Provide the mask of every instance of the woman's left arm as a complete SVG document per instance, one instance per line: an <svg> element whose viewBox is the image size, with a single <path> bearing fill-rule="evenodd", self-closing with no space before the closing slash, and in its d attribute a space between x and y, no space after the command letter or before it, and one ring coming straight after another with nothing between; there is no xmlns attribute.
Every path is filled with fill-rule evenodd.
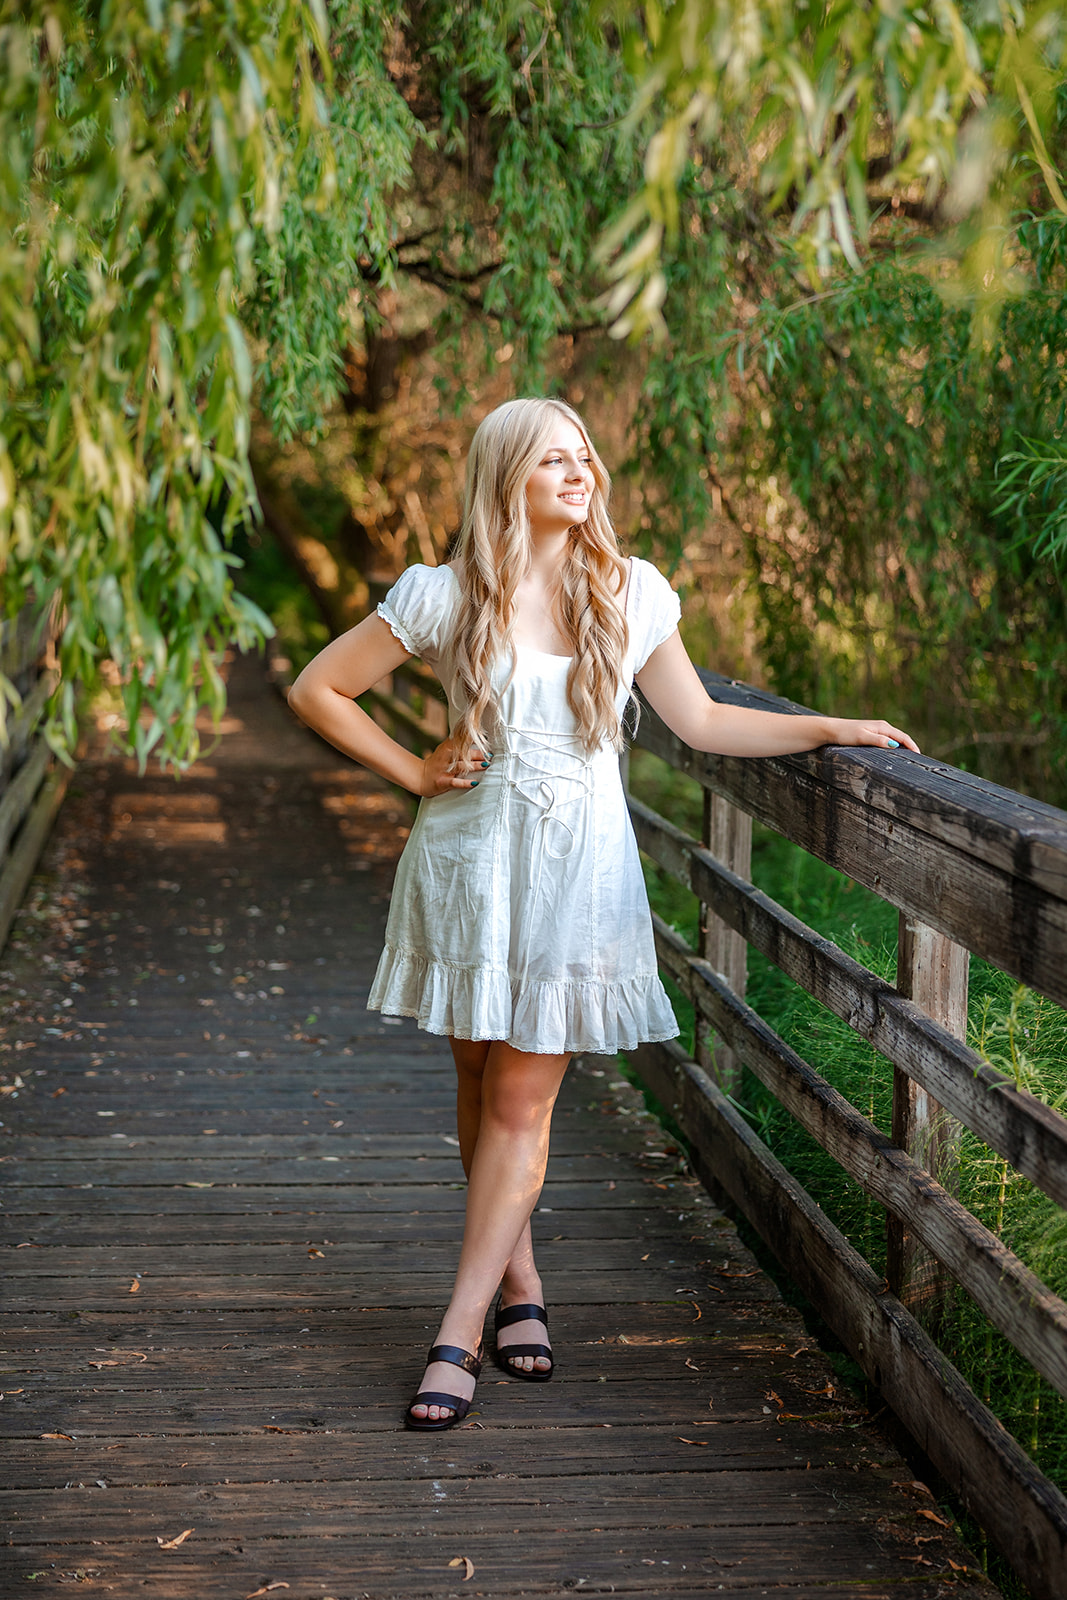
<svg viewBox="0 0 1067 1600"><path fill-rule="evenodd" d="M710 698L688 656L677 629L651 655L635 679L645 698L671 731L696 750L732 756L767 756L806 751L823 745L888 747L894 742L916 752L918 747L908 734L886 722L873 719L842 719L822 716L775 713L724 704Z"/></svg>

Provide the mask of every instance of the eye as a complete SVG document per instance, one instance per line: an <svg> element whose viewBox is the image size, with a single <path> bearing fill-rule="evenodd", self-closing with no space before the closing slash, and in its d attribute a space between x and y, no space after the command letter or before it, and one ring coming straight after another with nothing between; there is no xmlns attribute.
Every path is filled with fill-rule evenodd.
<svg viewBox="0 0 1067 1600"><path fill-rule="evenodd" d="M547 458L543 465L550 466L562 465L562 458L558 456L552 456L554 457Z"/></svg>

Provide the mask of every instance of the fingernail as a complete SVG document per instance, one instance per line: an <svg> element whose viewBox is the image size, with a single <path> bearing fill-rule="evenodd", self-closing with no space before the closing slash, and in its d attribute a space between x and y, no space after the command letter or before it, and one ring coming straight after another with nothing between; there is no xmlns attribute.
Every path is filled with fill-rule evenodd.
<svg viewBox="0 0 1067 1600"><path fill-rule="evenodd" d="M900 748L899 742L889 737L888 742L889 747L894 748Z"/></svg>
<svg viewBox="0 0 1067 1600"><path fill-rule="evenodd" d="M488 761L482 761L481 766L483 770L487 769L489 764Z"/></svg>
<svg viewBox="0 0 1067 1600"><path fill-rule="evenodd" d="M471 787L477 787L480 780L471 780Z"/></svg>

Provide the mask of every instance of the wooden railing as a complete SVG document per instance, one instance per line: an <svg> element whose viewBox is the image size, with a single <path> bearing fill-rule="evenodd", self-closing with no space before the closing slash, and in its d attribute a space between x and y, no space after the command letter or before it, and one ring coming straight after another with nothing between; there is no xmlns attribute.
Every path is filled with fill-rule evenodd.
<svg viewBox="0 0 1067 1600"><path fill-rule="evenodd" d="M1036 1370L1067 1398L1067 1306L954 1196L958 1127L968 1127L1060 1206L1067 1206L1067 1120L992 1067L965 1043L969 951L977 953L1061 1005L1067 1004L1067 814L906 751L824 749L808 755L746 760L696 753L645 707L635 742L700 783L705 793L703 837L697 841L631 796L631 813L641 849L695 893L701 903L699 949L693 950L665 923L655 918L660 962L696 1009L696 1060L674 1044L643 1046L632 1058L641 1077L685 1136L696 1172L742 1211L907 1427L935 1466L1039 1600L1067 1596L1067 1501L951 1365L930 1334L947 1283L958 1283ZM751 823L754 817L891 903L900 912L897 984L887 983L773 901L750 882ZM748 946L761 952L885 1056L895 1081L892 1135L882 1132L764 1022L744 999ZM887 1213L888 1282L865 1260L759 1138L731 1098L744 1065ZM443 708L431 702L435 681L412 663L372 697L378 714L417 748L444 736ZM704 684L716 700L787 712L804 709L705 671Z"/></svg>
<svg viewBox="0 0 1067 1600"><path fill-rule="evenodd" d="M42 711L54 686L53 627L47 619L35 621L30 608L0 626L0 666L22 699L17 711L7 710L6 744L0 746L0 949L4 944L49 834L69 779L69 768L58 765L38 730Z"/></svg>

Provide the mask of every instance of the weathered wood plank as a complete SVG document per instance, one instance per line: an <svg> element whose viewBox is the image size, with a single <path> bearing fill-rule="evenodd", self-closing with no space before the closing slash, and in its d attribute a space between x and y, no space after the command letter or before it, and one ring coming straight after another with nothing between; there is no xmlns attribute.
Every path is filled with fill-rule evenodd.
<svg viewBox="0 0 1067 1600"><path fill-rule="evenodd" d="M382 1184L411 1182L412 1163L402 1159L323 1155L271 1160L269 1168L251 1151L246 1158L213 1158L211 1154L170 1161L142 1159L135 1147L124 1164L96 1158L55 1162L9 1158L4 1171L5 1183L25 1189L71 1183L96 1187L199 1183L252 1185L307 1182L307 1166L317 1167L317 1184L349 1183L358 1161L363 1182L369 1178ZM617 1171L609 1155L550 1156L549 1181L601 1183L613 1180ZM462 1181L462 1171L457 1150L454 1155L428 1156L418 1159L418 1176L426 1183ZM205 1140L206 1151L210 1152L210 1140ZM363 1163L372 1161L370 1172Z"/></svg>
<svg viewBox="0 0 1067 1600"><path fill-rule="evenodd" d="M439 1307L447 1304L455 1268L446 1262L423 1272L379 1267L363 1272L333 1272L327 1262L308 1260L306 1250L299 1271L245 1276L143 1275L135 1292L139 1308L148 1314L157 1307L185 1305L191 1308L282 1305L316 1307L401 1303L413 1306ZM51 1306L57 1309L121 1309L129 1306L136 1265L136 1250L127 1265L93 1279L80 1276L14 1276L4 1286L3 1309L9 1314ZM698 1300L705 1285L680 1285L674 1280L684 1275L672 1268L654 1268L651 1261L640 1283L613 1294L617 1273L555 1272L553 1282L559 1298L574 1300L584 1295L607 1305L619 1299L644 1300L651 1294L669 1298L681 1288L695 1287ZM774 1290L757 1275L730 1286L732 1299L774 1298Z"/></svg>
<svg viewBox="0 0 1067 1600"><path fill-rule="evenodd" d="M426 1184L386 1184L367 1179L358 1172L349 1182L319 1181L323 1165L316 1162L315 1183L309 1182L308 1165L302 1164L304 1180L283 1188L265 1181L261 1186L201 1188L192 1183L180 1182L171 1187L69 1184L53 1187L10 1187L3 1195L4 1210L10 1215L83 1214L90 1204L109 1214L154 1215L163 1212L247 1212L252 1205L261 1204L265 1211L302 1204L316 1215L411 1212L432 1203L433 1209L462 1215L466 1185L458 1180L443 1187ZM570 1210L587 1202L599 1205L609 1197L621 1207L646 1205L653 1178L635 1180L624 1176L596 1184L546 1183L540 1203L554 1210ZM688 1186L679 1196L679 1205L689 1207Z"/></svg>
<svg viewBox="0 0 1067 1600"><path fill-rule="evenodd" d="M831 1326L951 1486L1028 1581L1036 1600L1057 1600L1067 1589L1067 1501L969 1388L954 1367L757 1136L709 1078L675 1046L643 1046L636 1058L642 1076L692 1140L694 1163L729 1194Z"/></svg>
<svg viewBox="0 0 1067 1600"><path fill-rule="evenodd" d="M749 878L751 870L752 817L709 791L705 791L703 838L705 848L742 878ZM735 993L744 997L747 978L747 941L724 921L708 903L700 903L698 951L716 971L721 972ZM739 1087L741 1068L729 1046L722 1042L717 1048L708 1036L708 1026L703 1014L697 1011L695 1058L716 1080L725 1093L736 1093Z"/></svg>
<svg viewBox="0 0 1067 1600"><path fill-rule="evenodd" d="M23 823L13 847L0 868L0 949L3 946L48 837L71 776L67 768L61 767L54 770L42 785Z"/></svg>
<svg viewBox="0 0 1067 1600"><path fill-rule="evenodd" d="M640 846L667 866L685 861L684 881L754 946L931 1093L955 1115L1061 1205L1067 1207L1067 1118L1023 1091L912 1002L749 883L743 881L704 852L695 841L635 801L631 807Z"/></svg>
<svg viewBox="0 0 1067 1600"><path fill-rule="evenodd" d="M249 1243L262 1247L309 1239L313 1231L337 1244L400 1245L445 1241L454 1247L459 1207L410 1213L375 1210L332 1214L328 1222L316 1211L291 1208L264 1213L250 1207L241 1213L210 1211L206 1207L198 1212L160 1212L135 1215L102 1212L98 1215L0 1215L0 1248L25 1258L45 1246L122 1248L150 1246L180 1249L199 1244L225 1247ZM549 1252L557 1237L570 1247L580 1240L611 1250L625 1240L643 1252L658 1249L678 1240L680 1217L677 1211L649 1216L622 1208L560 1211L549 1210L534 1216L535 1235Z"/></svg>
<svg viewBox="0 0 1067 1600"><path fill-rule="evenodd" d="M411 1359L413 1328L410 1308L402 1320L398 1309L387 1336L372 1345L367 1315L361 1313L351 1340L359 1355L344 1354L327 1339L310 1345L302 1327L296 1345L292 1324L256 1341L222 1338L203 1325L190 1338L177 1330L163 1343L157 1329L140 1330L153 1338L111 1338L97 1346L81 1341L61 1349L24 1346L14 1353L6 1335L0 1357L0 1370L9 1389L22 1385L16 1404L39 1404L86 1389L144 1395L164 1384L169 1390L204 1389L206 1368L228 1367L236 1388L244 1390L252 1383L265 1395L320 1383L334 1389L354 1375L362 1388L373 1385L396 1389L398 1364L406 1368ZM568 1347L559 1374L568 1383L605 1380L649 1387L698 1388L688 1402L700 1413L713 1383L716 1426L722 1421L719 1369L731 1375L726 1391L752 1416L753 1372L778 1388L781 1402L777 1415L816 1411L829 1403L824 1396L825 1381L813 1391L812 1373L826 1371L817 1347L790 1339L740 1323L729 1337L716 1308L716 1336L663 1339L576 1338L572 1328L556 1336ZM485 1378L490 1385L501 1381L496 1373ZM830 1405L827 1416L846 1409ZM36 1400L25 1399L31 1388Z"/></svg>
<svg viewBox="0 0 1067 1600"><path fill-rule="evenodd" d="M261 1236L252 1244L215 1241L182 1245L174 1241L117 1248L111 1244L83 1247L61 1245L5 1251L4 1276L13 1283L23 1277L97 1277L125 1271L135 1257L142 1276L303 1276L309 1273L309 1251L321 1249L326 1262L313 1257L312 1274L321 1266L331 1272L361 1273L387 1270L396 1259L394 1239L375 1242L359 1236L348 1242L335 1238L335 1228L311 1230L305 1227L301 1234L318 1233L318 1238L291 1236L274 1245ZM632 1224L629 1233L618 1239L541 1238L541 1250L546 1270L565 1267L574 1272L636 1272L644 1254L681 1282L684 1276L699 1271L706 1278L730 1266L736 1259L736 1241L728 1233L719 1241L703 1239L690 1243L675 1236L671 1250L653 1250ZM437 1249L421 1254L417 1237L406 1240L412 1274L436 1270ZM539 1225L539 1235L549 1230Z"/></svg>
<svg viewBox="0 0 1067 1600"><path fill-rule="evenodd" d="M966 1040L968 1007L969 951L937 932L900 915L898 937L897 989L956 1037ZM892 1141L922 1166L952 1195L958 1191L961 1123L951 1117L926 1089L898 1066L893 1068ZM943 1323L950 1295L950 1281L935 1256L926 1251L900 1218L892 1214L887 1217L887 1279L892 1290L931 1332Z"/></svg>
<svg viewBox="0 0 1067 1600"><path fill-rule="evenodd" d="M0 770L0 856L6 851L11 838L27 811L53 758L49 748L43 739L32 740L32 732L47 700L52 686L50 678L42 675L15 717L8 711L7 724L8 745L3 749Z"/></svg>
<svg viewBox="0 0 1067 1600"><path fill-rule="evenodd" d="M87 1310L74 1317L50 1307L0 1317L3 1348L12 1360L50 1350L95 1356L99 1347L121 1342L124 1348L229 1347L238 1352L260 1340L279 1341L288 1355L297 1336L299 1349L333 1351L377 1343L410 1348L414 1332L432 1334L428 1316L405 1305L353 1307L312 1311L294 1331L292 1313L283 1308L244 1310L227 1307L200 1312L158 1307L142 1314L132 1298L121 1314ZM629 1304L553 1301L553 1328L578 1343L650 1347L715 1346L716 1341L740 1336L758 1353L767 1338L803 1363L814 1346L796 1311L779 1300L740 1302L712 1291L701 1296Z"/></svg>
<svg viewBox="0 0 1067 1600"><path fill-rule="evenodd" d="M361 1362L348 1360L341 1371L321 1376L313 1372L303 1384L295 1372L287 1386L264 1381L253 1371L232 1373L220 1393L220 1363L209 1364L197 1387L190 1383L171 1387L159 1373L154 1387L135 1387L137 1373L129 1370L113 1382L107 1372L87 1374L81 1387L42 1384L37 1395L6 1395L2 1436L54 1443L47 1435L198 1435L326 1429L345 1434L383 1429L394 1433L424 1364L426 1344L391 1353L390 1367L365 1373ZM673 1426L677 1442L692 1436L706 1444L689 1445L688 1454L717 1449L718 1429L761 1420L765 1405L767 1433L778 1440L778 1408L757 1385L773 1388L788 1374L783 1362L768 1364L767 1378L748 1370L707 1373L701 1381L684 1370L684 1360L673 1359L657 1378L633 1377L633 1353L623 1352L628 1374L617 1377L611 1364L612 1349L599 1364L589 1359L564 1381L537 1389L491 1372L480 1381L471 1415L486 1427L565 1428L595 1424L600 1429ZM790 1399L800 1415L786 1417L809 1427L844 1426L863 1414L798 1396ZM654 1365L658 1351L644 1355Z"/></svg>
<svg viewBox="0 0 1067 1600"><path fill-rule="evenodd" d="M445 1494L439 1502L443 1520L463 1517L470 1533L492 1533L504 1508L557 1512L564 1527L608 1529L804 1525L836 1522L842 1510L868 1521L885 1512L886 1469L863 1475L831 1468L813 1472L793 1467L780 1472L722 1470L710 1485L704 1473L674 1474L669 1485L662 1475L638 1469L624 1482L552 1474L542 1470L514 1483L489 1474L471 1479L459 1494ZM349 1532L356 1516L362 1533L385 1533L395 1527L397 1511L416 1518L426 1514L425 1482L397 1479L384 1486L350 1477L329 1485L265 1483L232 1488L225 1500L208 1498L194 1486L177 1489L172 1502L181 1522L196 1523L198 1533L220 1531L235 1522L242 1537L334 1538ZM119 1498L96 1483L55 1493L25 1491L0 1493L0 1536L6 1542L55 1544L58 1524L63 1542L140 1538L158 1516L158 1492L153 1488L131 1487Z"/></svg>
<svg viewBox="0 0 1067 1600"><path fill-rule="evenodd" d="M158 1529L145 1529L131 1547L137 1563L137 1582L160 1600L187 1600L191 1594L211 1594L222 1572L230 1594L249 1593L267 1581L286 1584L298 1600L344 1592L344 1573L354 1573L363 1586L402 1595L459 1595L460 1576L448 1567L460 1549L469 1555L483 1593L538 1592L566 1593L581 1588L663 1596L665 1582L673 1593L752 1591L757 1583L769 1588L802 1582L807 1563L818 1560L825 1584L838 1597L849 1583L871 1600L874 1584L890 1582L902 1569L898 1541L878 1526L815 1526L803 1541L794 1526L719 1529L711 1541L704 1529L632 1529L627 1532L597 1532L595 1525L580 1531L580 1539L568 1538L558 1515L515 1510L509 1527L464 1537L461 1518L438 1518L429 1506L415 1536L361 1535L357 1526L332 1540L279 1539L235 1548L233 1537L204 1533L170 1555L157 1550ZM124 1581L130 1557L115 1546L57 1542L61 1569L83 1594L104 1593ZM949 1582L957 1580L936 1528L926 1548L914 1542L920 1527L901 1520L910 1560L928 1564L910 1570ZM15 1546L0 1555L0 1574L11 1584L43 1559L40 1545ZM979 1573L967 1591L983 1599L996 1595Z"/></svg>
<svg viewBox="0 0 1067 1600"><path fill-rule="evenodd" d="M67 1482L92 1484L102 1476L115 1488L140 1484L262 1483L264 1442L276 1444L285 1455L284 1481L468 1481L476 1472L497 1471L501 1450L507 1450L507 1471L519 1481L545 1472L546 1460L540 1453L512 1445L531 1438L517 1407L510 1421L497 1423L492 1445L473 1428L454 1430L447 1453L412 1452L410 1440L380 1417L364 1428L346 1421L342 1448L335 1432L306 1427L272 1437L256 1426L204 1437L183 1435L181 1453L160 1450L158 1436L105 1430L97 1435L43 1441L9 1438L4 1441L5 1479L9 1489L61 1487ZM703 1437L694 1427L623 1421L610 1429L598 1421L579 1421L567 1429L565 1458L552 1461L558 1477L611 1479L632 1473L637 1461L644 1471L713 1474L730 1468L818 1470L837 1465L853 1474L885 1468L898 1477L903 1465L875 1431L829 1430L825 1421L811 1422L788 1418L779 1423L763 1416L704 1431L715 1444L687 1445L683 1436Z"/></svg>

